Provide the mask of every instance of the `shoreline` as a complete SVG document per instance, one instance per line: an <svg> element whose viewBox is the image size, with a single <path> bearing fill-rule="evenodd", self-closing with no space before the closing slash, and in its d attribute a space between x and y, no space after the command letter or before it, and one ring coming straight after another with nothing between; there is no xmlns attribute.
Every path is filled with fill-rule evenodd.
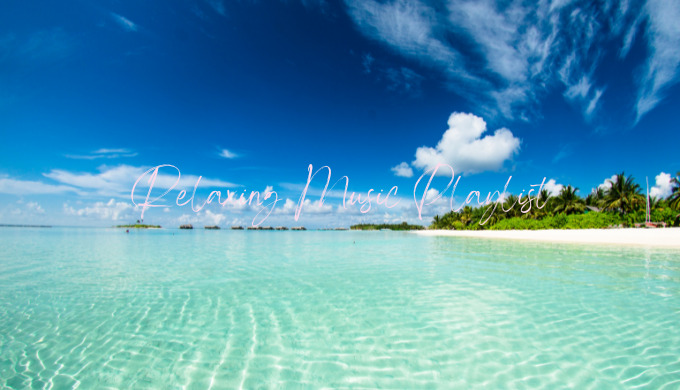
<svg viewBox="0 0 680 390"><path fill-rule="evenodd" d="M413 231L412 233L424 236L441 236L512 240L560 243L595 244L676 248L680 249L680 227L667 228L646 229L628 228L605 229L535 230L483 230L479 231L469 230L433 230Z"/></svg>

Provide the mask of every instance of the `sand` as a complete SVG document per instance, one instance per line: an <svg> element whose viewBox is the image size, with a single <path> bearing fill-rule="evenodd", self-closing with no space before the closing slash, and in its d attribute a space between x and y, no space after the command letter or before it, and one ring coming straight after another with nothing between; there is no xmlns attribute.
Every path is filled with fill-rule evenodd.
<svg viewBox="0 0 680 390"><path fill-rule="evenodd" d="M516 240L539 241L561 243L602 244L643 246L671 248L680 248L680 228L638 228L559 230L516 230L492 231L431 230L414 231L415 234L430 236L445 236Z"/></svg>

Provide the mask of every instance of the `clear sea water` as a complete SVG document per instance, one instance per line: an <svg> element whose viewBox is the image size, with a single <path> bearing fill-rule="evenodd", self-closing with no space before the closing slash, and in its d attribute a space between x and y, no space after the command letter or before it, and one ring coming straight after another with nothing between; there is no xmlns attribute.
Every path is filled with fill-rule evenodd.
<svg viewBox="0 0 680 390"><path fill-rule="evenodd" d="M400 232L300 232L171 230L125 231L112 229L32 228L0 228L0 388L93 389L111 388L128 389L388 388L392 389L455 388L617 389L621 388L680 389L680 251L520 242L443 237L424 237Z"/></svg>

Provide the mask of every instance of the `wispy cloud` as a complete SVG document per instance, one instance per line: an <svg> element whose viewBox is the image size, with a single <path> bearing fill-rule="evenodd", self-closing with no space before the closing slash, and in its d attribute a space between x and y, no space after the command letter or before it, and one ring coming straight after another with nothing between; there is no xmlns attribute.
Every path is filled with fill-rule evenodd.
<svg viewBox="0 0 680 390"><path fill-rule="evenodd" d="M399 68L390 68L385 71L386 78L389 82L388 89L392 91L413 96L421 96L421 84L424 79L424 77L412 70L406 67L401 67Z"/></svg>
<svg viewBox="0 0 680 390"><path fill-rule="evenodd" d="M127 18L121 15L111 12L111 16L116 23L125 30L129 32L136 32L138 29L137 25L133 22Z"/></svg>
<svg viewBox="0 0 680 390"><path fill-rule="evenodd" d="M361 63L363 70L366 75L370 75L377 81L386 84L387 90L398 94L407 95L414 97L422 97L422 84L425 79L422 75L410 68L402 65L398 66L382 59L378 59L370 54L365 54L361 56Z"/></svg>
<svg viewBox="0 0 680 390"><path fill-rule="evenodd" d="M623 58L627 56L639 30L645 28L649 55L640 80L637 103L631 98L631 106L636 108L638 119L662 100L665 89L677 82L680 65L680 28L676 22L680 17L680 4L673 0L625 1L606 0L601 2L571 1L541 1L530 6L518 1L468 0L451 0L443 7L417 0L395 0L380 2L369 0L345 0L349 14L359 30L368 37L385 45L404 57L418 61L421 65L439 71L448 78L450 88L476 105L479 112L494 116L499 114L508 119L529 119L544 95L563 86L565 99L577 105L588 122L595 119L606 95L606 79L599 79L595 76L610 47L617 50L616 57Z"/></svg>
<svg viewBox="0 0 680 390"><path fill-rule="evenodd" d="M644 72L641 77L636 110L637 115L636 121L640 120L645 114L651 110L663 99L665 90L670 86L677 83L680 70L680 26L678 22L680 18L680 3L675 0L648 0L644 7L648 17L648 27L646 34L650 55L646 63Z"/></svg>
<svg viewBox="0 0 680 390"><path fill-rule="evenodd" d="M125 165L111 166L100 166L97 173L83 172L78 172L56 169L44 174L45 177L72 188L95 195L122 197L129 195L136 180L147 170L152 167L139 167ZM177 178L175 169L169 168L165 171L160 170L154 187L166 189L170 188L175 182ZM208 178L201 178L200 188L210 187L221 188L229 188L238 187L239 185L218 179ZM182 174L176 188L181 189L191 189L196 183L199 176Z"/></svg>
<svg viewBox="0 0 680 390"><path fill-rule="evenodd" d="M365 73L368 74L372 72L372 65L375 60L375 58L369 53L365 53L367 54L362 55L362 65Z"/></svg>
<svg viewBox="0 0 680 390"><path fill-rule="evenodd" d="M601 88L594 91L594 92L585 108L584 113L586 119L591 120L596 111L599 102L601 97L605 90L605 88Z"/></svg>
<svg viewBox="0 0 680 390"><path fill-rule="evenodd" d="M226 16L226 11L225 6L222 0L206 0L206 1L211 8L220 15L222 16Z"/></svg>
<svg viewBox="0 0 680 390"><path fill-rule="evenodd" d="M234 159L239 157L239 155L227 149L224 149L224 148L219 151L219 156L223 158L230 159Z"/></svg>
<svg viewBox="0 0 680 390"><path fill-rule="evenodd" d="M457 70L462 63L462 58L457 50L445 43L440 34L446 32L438 30L437 14L434 9L417 1L397 1L382 3L370 0L348 0L347 3L350 15L363 33L373 39L383 43L404 56L418 60L427 65L435 66L455 77L468 78L469 74Z"/></svg>
<svg viewBox="0 0 680 390"><path fill-rule="evenodd" d="M552 160L553 163L556 163L568 156L572 154L573 154L573 149L571 145L567 144L567 145L562 146L559 150L555 155Z"/></svg>
<svg viewBox="0 0 680 390"><path fill-rule="evenodd" d="M67 154L63 156L72 159L83 159L87 160L102 159L106 159L125 158L134 157L139 154L129 149L120 148L116 149L110 149L102 148L87 154Z"/></svg>
<svg viewBox="0 0 680 390"><path fill-rule="evenodd" d="M60 28L56 28L49 30L44 30L36 31L26 36L18 35L11 33L4 36L0 37L0 63L10 60L29 61L35 62L42 61L52 61L64 59L71 53L76 45L75 39Z"/></svg>
<svg viewBox="0 0 680 390"><path fill-rule="evenodd" d="M24 180L15 178L11 178L7 176L0 176L0 193L16 195L46 194L75 193L82 194L82 192L75 187L61 184L60 185L56 185L33 180Z"/></svg>

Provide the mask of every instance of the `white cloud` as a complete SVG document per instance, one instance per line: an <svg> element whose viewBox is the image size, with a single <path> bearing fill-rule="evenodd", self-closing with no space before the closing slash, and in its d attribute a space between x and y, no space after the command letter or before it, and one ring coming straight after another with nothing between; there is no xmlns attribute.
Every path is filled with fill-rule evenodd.
<svg viewBox="0 0 680 390"><path fill-rule="evenodd" d="M438 190L431 188L430 190L429 188L425 195L425 202L428 203L433 201L440 195Z"/></svg>
<svg viewBox="0 0 680 390"><path fill-rule="evenodd" d="M183 214L179 217L177 219L177 223L180 225L187 224L191 224L200 223L199 218L196 214L192 213L190 214Z"/></svg>
<svg viewBox="0 0 680 390"><path fill-rule="evenodd" d="M600 89L597 89L592 96L589 101L585 109L584 113L587 119L588 119L592 118L598 103L604 91L604 88Z"/></svg>
<svg viewBox="0 0 680 390"><path fill-rule="evenodd" d="M470 37L479 44L485 55L488 67L494 72L511 82L524 82L528 77L528 55L517 45L521 40L521 31L516 28L529 12L516 4L512 4L501 12L498 11L496 5L491 1L449 1L449 16L453 25L463 28Z"/></svg>
<svg viewBox="0 0 680 390"><path fill-rule="evenodd" d="M620 59L627 55L638 31L644 28L649 56L641 76L636 106L638 119L662 100L665 89L677 82L680 64L680 4L675 0L652 0L638 2L606 0L587 4L569 0L541 1L530 5L517 1L505 2L489 0L449 0L442 6L419 0L345 0L349 14L361 33L385 45L404 57L418 61L420 65L440 71L447 79L447 86L475 105L477 111L506 117L527 120L542 97L561 84L565 87L564 98L578 105L586 121L593 121L608 85L601 80L609 76L596 71L607 56L606 50L618 46Z"/></svg>
<svg viewBox="0 0 680 390"><path fill-rule="evenodd" d="M45 213L45 211L39 203L31 201L29 202L24 202L21 198L15 203L20 206L13 208L11 207L6 209L11 215L15 216L20 216L23 218L40 216L42 217Z"/></svg>
<svg viewBox="0 0 680 390"><path fill-rule="evenodd" d="M591 87L591 83L589 77L583 74L580 79L576 83L570 84L565 92L565 96L570 99L574 99L578 98L585 99L588 95L590 91ZM565 78L564 83L569 83Z"/></svg>
<svg viewBox="0 0 680 390"><path fill-rule="evenodd" d="M416 158L412 164L416 167L427 170L433 168L440 163L450 164L457 173L473 174L485 171L495 171L501 169L504 162L510 160L520 149L520 140L513 136L512 132L505 128L498 129L491 135L483 136L487 129L485 121L481 118L471 114L454 112L449 118L448 122L449 128L444 134L435 148L423 146L417 149Z"/></svg>
<svg viewBox="0 0 680 390"><path fill-rule="evenodd" d="M321 172L313 181L308 188L306 194L307 197L311 197L318 199L321 195L323 191L323 186L325 183L326 176L324 174L327 172ZM325 194L325 199L334 198L342 198L344 194L345 181L340 179L339 177L334 180L332 176L329 186L329 190ZM304 184L294 183L287 183L283 182L278 184L278 186L286 190L298 193L300 193L304 190L305 186ZM352 190L348 186L348 191L350 194ZM334 183L336 185L330 190Z"/></svg>
<svg viewBox="0 0 680 390"><path fill-rule="evenodd" d="M103 166L99 168L100 173L77 172L65 171L67 170L54 169L49 172L44 174L44 176L58 182L85 189L94 189L102 193L108 193L112 194L130 191L135 181L145 170L140 167L135 167L124 165L113 167Z"/></svg>
<svg viewBox="0 0 680 390"><path fill-rule="evenodd" d="M133 152L129 149L123 148L101 148L95 151L92 153L97 154L106 154L119 153L123 154L127 153L131 153Z"/></svg>
<svg viewBox="0 0 680 390"><path fill-rule="evenodd" d="M509 87L495 91L491 91L489 94L491 99L494 101L498 111L504 116L508 118L513 118L513 110L517 107L519 103L524 103L528 98L526 89L518 86L509 86ZM495 111L486 109L482 112L488 113L490 115L495 115ZM526 119L523 115L522 119L526 121Z"/></svg>
<svg viewBox="0 0 680 390"><path fill-rule="evenodd" d="M203 210L198 213L181 214L178 218L168 221L168 226L175 227L184 224L192 224L194 228L201 228L205 226L219 226L225 224L227 224L228 216L224 214L207 210ZM240 225L243 223L234 223L238 220L234 217L231 221L231 225Z"/></svg>
<svg viewBox="0 0 680 390"><path fill-rule="evenodd" d="M549 192L551 196L557 196L564 187L562 184L560 184L556 183L555 179L550 179L545 183L543 188Z"/></svg>
<svg viewBox="0 0 680 390"><path fill-rule="evenodd" d="M136 180L149 168L124 165L112 166L99 166L99 173L73 172L55 169L43 175L58 182L83 189L92 190L97 194L109 196L128 196ZM177 171L168 167L160 168L154 187L166 189L171 187L177 179ZM239 185L217 179L202 178L198 188L212 187L223 188L231 188ZM191 189L196 183L198 176L193 175L181 174L179 182L175 188L180 189Z"/></svg>
<svg viewBox="0 0 680 390"><path fill-rule="evenodd" d="M219 213L214 213L209 210L205 210L205 218L209 221L210 221L211 225L219 225L222 221L226 220L227 216L223 214Z"/></svg>
<svg viewBox="0 0 680 390"><path fill-rule="evenodd" d="M221 149L220 153L219 151L219 156L228 159L233 159L239 157L237 154L232 152L227 149Z"/></svg>
<svg viewBox="0 0 680 390"><path fill-rule="evenodd" d="M409 164L405 162L402 162L402 163L396 166L391 168L391 170L396 176L409 178L413 176L413 171Z"/></svg>
<svg viewBox="0 0 680 390"><path fill-rule="evenodd" d="M616 180L617 176L616 173L614 176L613 174L610 178L606 179L605 180L602 184L598 185L598 188L600 188L604 190L611 188L613 182Z"/></svg>
<svg viewBox="0 0 680 390"><path fill-rule="evenodd" d="M136 32L138 28L137 29L137 25L125 17L118 14L112 12L111 15L114 20L115 21L125 30L129 32Z"/></svg>
<svg viewBox="0 0 680 390"><path fill-rule="evenodd" d="M125 157L132 157L137 156L137 153L129 149L120 148L118 149L111 149L103 148L94 151L88 154L68 154L64 156L72 159L83 159L87 160L102 159L111 159Z"/></svg>
<svg viewBox="0 0 680 390"><path fill-rule="evenodd" d="M668 197L672 192L672 179L671 175L667 173L662 172L655 177L655 185L651 188L649 193L651 197L664 198Z"/></svg>
<svg viewBox="0 0 680 390"><path fill-rule="evenodd" d="M45 210L41 207L41 205L36 202L27 202L25 206L26 208L30 212L41 214L45 214Z"/></svg>
<svg viewBox="0 0 680 390"><path fill-rule="evenodd" d="M131 211L135 208L130 203L124 202L117 202L113 198L106 202L97 202L89 206L77 209L64 203L64 212L69 215L74 215L83 217L95 217L96 219L118 221L124 218L132 219L132 215Z"/></svg>
<svg viewBox="0 0 680 390"><path fill-rule="evenodd" d="M465 78L470 77L456 65L462 64L460 55L456 50L443 43L434 30L437 15L433 9L417 1L402 0L383 3L370 0L346 0L350 15L363 33L376 40L384 43L404 56L420 60L427 65L434 65L459 78Z"/></svg>
<svg viewBox="0 0 680 390"><path fill-rule="evenodd" d="M574 62L573 57L571 58L562 70L560 76L561 80L567 87L564 96L568 101L576 103L580 105L586 120L591 121L593 118L601 98L606 88L593 88L592 82L589 75L580 75L580 78L574 82L568 77L571 71L568 67L573 66Z"/></svg>
<svg viewBox="0 0 680 390"><path fill-rule="evenodd" d="M4 177L0 176L0 193L19 195L42 194L54 194L71 192L80 193L78 189L71 186L63 185L57 185L49 184L37 181L13 179L6 176Z"/></svg>
<svg viewBox="0 0 680 390"><path fill-rule="evenodd" d="M680 68L680 25L678 21L680 17L680 3L676 0L648 0L645 5L645 11L648 16L648 25L646 33L648 47L651 52L646 64L640 87L636 108L638 121L644 115L655 107L663 98L664 90L678 81L678 75Z"/></svg>
<svg viewBox="0 0 680 390"><path fill-rule="evenodd" d="M643 13L639 13L629 26L626 26L627 30L624 36L622 46L619 54L620 58L625 58L628 54L637 35L640 24L643 19ZM627 3L626 1L621 3L622 6ZM620 28L626 27L621 24Z"/></svg>
<svg viewBox="0 0 680 390"><path fill-rule="evenodd" d="M330 214L333 210L333 206L326 202L321 206L318 201L311 201L310 199L306 198L303 203L301 214L300 212L301 219L303 214ZM282 207L277 204L274 214L294 215L298 204L299 203L288 198L287 197Z"/></svg>

